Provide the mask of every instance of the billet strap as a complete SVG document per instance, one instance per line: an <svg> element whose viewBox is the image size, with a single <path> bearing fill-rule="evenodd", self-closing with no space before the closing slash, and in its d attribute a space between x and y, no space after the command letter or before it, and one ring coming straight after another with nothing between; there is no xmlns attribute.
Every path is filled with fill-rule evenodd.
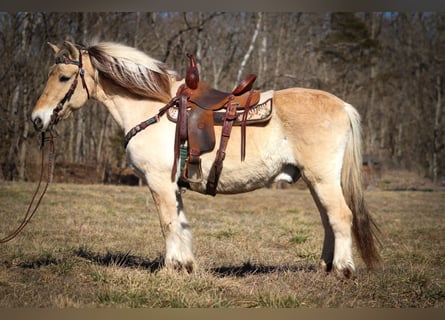
<svg viewBox="0 0 445 320"><path fill-rule="evenodd" d="M218 151L217 149L216 157L214 161L213 167L209 175L206 187L206 193L210 195L215 196L217 187L219 180L220 175L223 167L223 162L225 158L226 153L225 151L227 147L231 132L234 120L236 119L236 105L230 102L233 99L232 95L229 99L229 103L227 108L225 117L221 133L220 145Z"/></svg>
<svg viewBox="0 0 445 320"><path fill-rule="evenodd" d="M207 182L206 189L206 193L215 197L216 191L223 166L223 162L226 154L226 150L231 133L232 128L234 123L237 118L237 109L235 104L231 103L233 96L229 97L229 103L227 109L223 125L221 135L220 145L215 157L214 163ZM246 125L245 125L252 95L253 95L253 91L250 91L249 96L246 102L245 109L243 116L242 128L241 137L241 159L243 162L245 158L246 142Z"/></svg>
<svg viewBox="0 0 445 320"><path fill-rule="evenodd" d="M241 161L245 161L246 147L246 127L247 117L250 109L250 105L253 94L253 93L252 89L249 93L248 99L247 99L244 112L243 114L241 126Z"/></svg>

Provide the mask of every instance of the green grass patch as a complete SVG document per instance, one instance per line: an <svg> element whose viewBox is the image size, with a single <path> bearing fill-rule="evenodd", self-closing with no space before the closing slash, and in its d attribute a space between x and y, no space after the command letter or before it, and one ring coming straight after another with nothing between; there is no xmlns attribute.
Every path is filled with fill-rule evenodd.
<svg viewBox="0 0 445 320"><path fill-rule="evenodd" d="M289 239L289 242L295 244L301 244L306 242L309 237L308 235L303 234L299 234Z"/></svg>

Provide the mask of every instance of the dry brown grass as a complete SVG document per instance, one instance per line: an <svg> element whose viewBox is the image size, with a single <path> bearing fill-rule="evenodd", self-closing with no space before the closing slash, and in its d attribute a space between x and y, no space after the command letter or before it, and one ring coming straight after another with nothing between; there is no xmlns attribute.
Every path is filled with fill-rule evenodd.
<svg viewBox="0 0 445 320"><path fill-rule="evenodd" d="M163 241L154 205L145 187L52 184L36 216L15 240L0 246L0 307L98 307L106 306L129 307L405 307L445 307L445 201L444 192L395 192L376 189L367 192L367 200L383 231L383 266L369 273L356 255L358 271L354 280L341 280L332 275L316 271L315 266L321 251L322 229L318 213L307 190L275 190L265 189L241 195L208 197L186 191L184 199L188 217L192 225L195 242L195 251L199 269L191 275L162 270ZM1 183L0 188L0 202L1 236L12 230L22 217L35 184L19 183Z"/></svg>

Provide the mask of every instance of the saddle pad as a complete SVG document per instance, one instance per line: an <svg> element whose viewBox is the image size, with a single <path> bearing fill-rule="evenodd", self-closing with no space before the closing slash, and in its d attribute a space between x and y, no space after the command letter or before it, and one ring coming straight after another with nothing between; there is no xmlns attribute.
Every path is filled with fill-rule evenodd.
<svg viewBox="0 0 445 320"><path fill-rule="evenodd" d="M270 90L261 94L259 103L250 109L247 116L246 125L260 124L269 121L272 116L273 96L274 91ZM226 113L226 109L224 108L217 111L213 111L214 123L216 125L223 125L224 117ZM175 106L172 107L167 110L167 116L170 121L176 122L178 117L178 108ZM244 110L237 110L237 118L234 123L234 125L241 125Z"/></svg>

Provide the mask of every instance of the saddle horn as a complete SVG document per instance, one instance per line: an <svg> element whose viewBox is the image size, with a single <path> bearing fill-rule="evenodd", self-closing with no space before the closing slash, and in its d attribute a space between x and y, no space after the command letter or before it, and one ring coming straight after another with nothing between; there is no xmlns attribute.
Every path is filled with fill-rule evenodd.
<svg viewBox="0 0 445 320"><path fill-rule="evenodd" d="M199 77L199 72L194 58L192 54L187 54L190 60L190 65L188 69L187 70L186 77L185 81L187 86L191 89L195 89L198 87Z"/></svg>

